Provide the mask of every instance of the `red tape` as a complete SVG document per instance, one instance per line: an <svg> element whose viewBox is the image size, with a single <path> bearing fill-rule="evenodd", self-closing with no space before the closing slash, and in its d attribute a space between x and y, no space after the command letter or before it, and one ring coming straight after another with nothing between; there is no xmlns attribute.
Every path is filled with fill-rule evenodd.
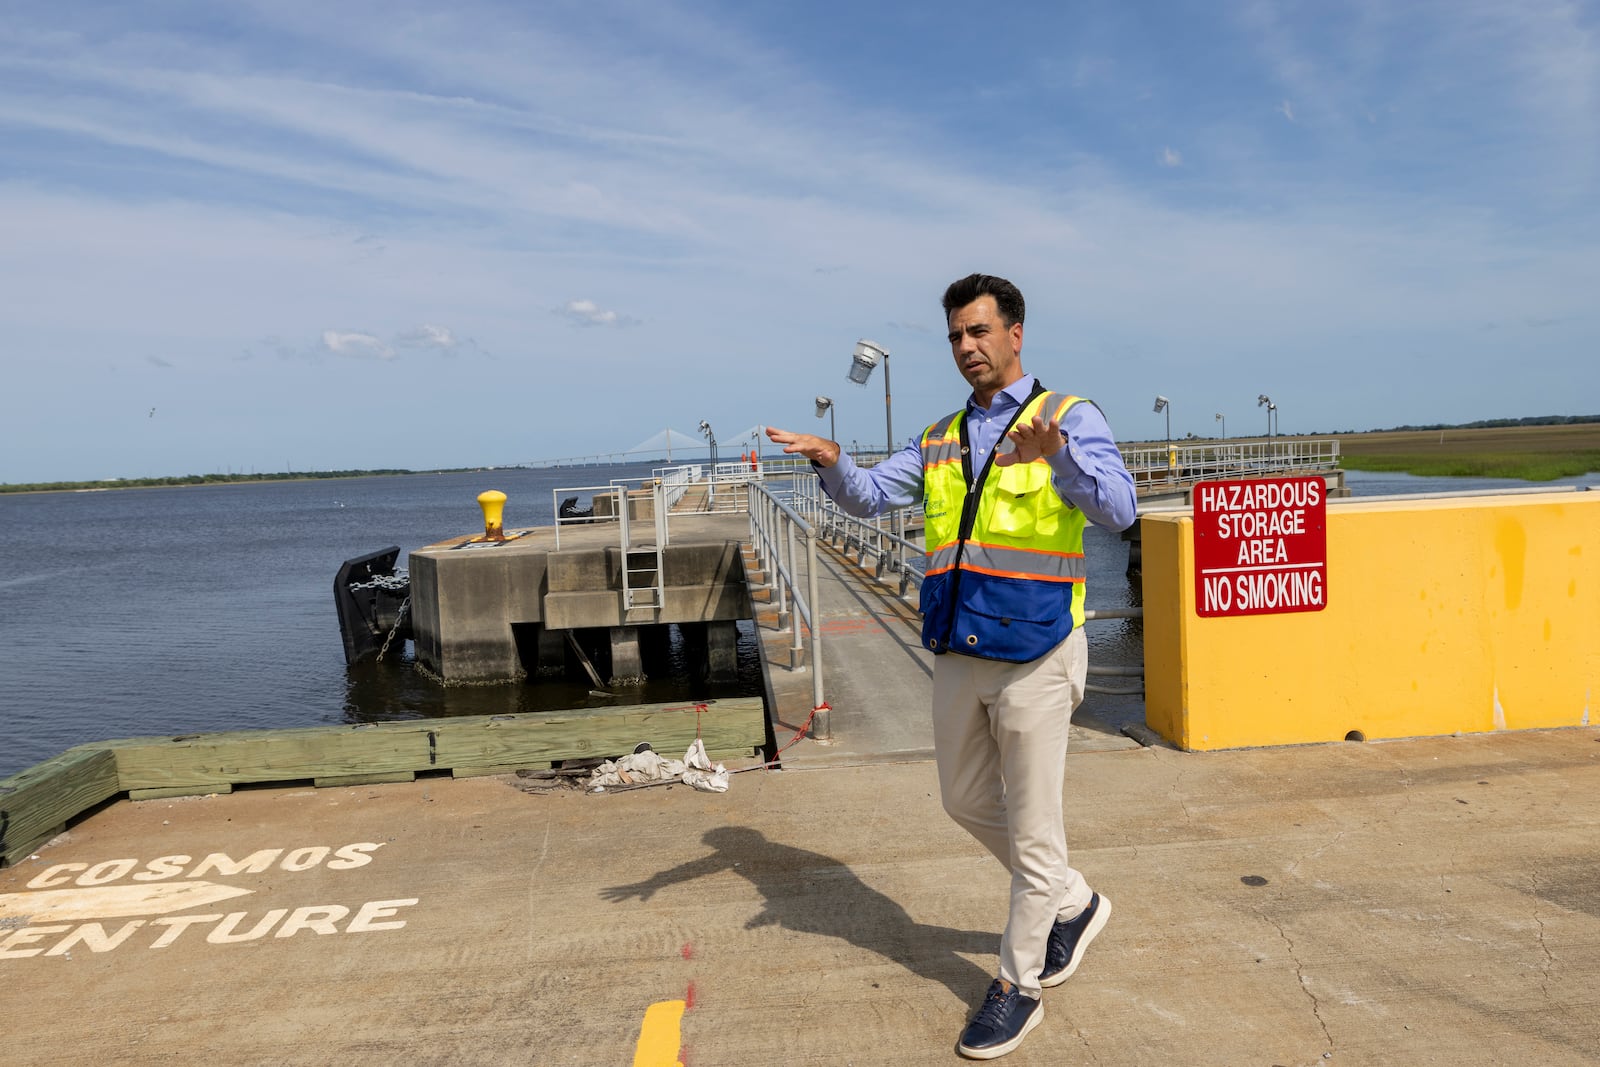
<svg viewBox="0 0 1600 1067"><path fill-rule="evenodd" d="M774 754L774 762L776 757L799 741L807 732L817 712L821 710L833 710L826 701L813 708L811 712L796 734Z"/></svg>

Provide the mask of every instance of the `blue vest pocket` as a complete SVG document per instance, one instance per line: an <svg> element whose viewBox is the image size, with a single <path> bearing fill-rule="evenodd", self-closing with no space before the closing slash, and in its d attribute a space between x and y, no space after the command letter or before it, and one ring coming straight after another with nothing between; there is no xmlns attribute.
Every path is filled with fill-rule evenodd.
<svg viewBox="0 0 1600 1067"><path fill-rule="evenodd" d="M1068 635L1072 627L1071 609L1072 585L1001 578L971 573L962 574L961 602L956 608L955 626L951 641L952 650L991 659L1025 662L1042 656Z"/></svg>

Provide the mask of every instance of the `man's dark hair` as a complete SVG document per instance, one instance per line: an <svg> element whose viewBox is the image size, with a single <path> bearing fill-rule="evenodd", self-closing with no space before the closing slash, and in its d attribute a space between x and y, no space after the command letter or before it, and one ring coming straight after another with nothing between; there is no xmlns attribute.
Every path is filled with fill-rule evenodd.
<svg viewBox="0 0 1600 1067"><path fill-rule="evenodd" d="M1007 328L1025 321L1025 302L1022 294L1015 285L1003 278L978 273L974 273L951 284L944 293L943 308L947 322L952 311L966 306L984 295L992 295L996 301L997 309Z"/></svg>

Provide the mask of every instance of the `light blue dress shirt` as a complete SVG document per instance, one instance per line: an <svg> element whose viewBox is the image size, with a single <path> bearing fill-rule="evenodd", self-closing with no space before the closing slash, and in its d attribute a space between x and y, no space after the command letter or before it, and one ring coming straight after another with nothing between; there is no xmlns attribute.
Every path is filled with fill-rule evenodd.
<svg viewBox="0 0 1600 1067"><path fill-rule="evenodd" d="M1062 428L1067 444L1047 460L1053 471L1053 484L1061 499L1080 509L1092 523L1115 532L1128 528L1136 518L1136 499L1133 481L1122 460L1104 416L1093 403L1079 403L1067 411ZM845 452L831 468L816 468L825 492L846 512L863 518L922 501L924 460L919 436L870 470L858 467ZM979 475L991 452L1001 444L1001 434L1033 390L1034 377L1028 374L996 394L987 410L969 395L967 405L967 432L974 476Z"/></svg>

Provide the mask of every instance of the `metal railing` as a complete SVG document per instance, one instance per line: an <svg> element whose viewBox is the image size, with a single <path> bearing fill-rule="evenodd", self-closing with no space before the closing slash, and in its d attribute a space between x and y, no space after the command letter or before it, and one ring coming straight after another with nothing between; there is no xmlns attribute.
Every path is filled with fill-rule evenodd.
<svg viewBox="0 0 1600 1067"><path fill-rule="evenodd" d="M669 511L685 494L691 485L704 477L703 468L700 464L687 464L665 468L657 468L652 471L652 477L662 485L664 502Z"/></svg>
<svg viewBox="0 0 1600 1067"><path fill-rule="evenodd" d="M849 557L854 554L856 566L867 570L869 561L875 577L883 582L889 574L898 582L898 595L905 599L910 586L914 584L920 589L926 555L925 547L905 535L908 528L921 532L921 507L908 507L868 520L844 513L821 490L817 477L796 477L790 497L795 513L807 517L819 538ZM1088 691L1114 695L1132 695L1143 691L1144 665L1090 664L1088 673L1095 676L1138 679L1138 690L1087 685ZM1085 622L1143 617L1143 607L1085 609Z"/></svg>
<svg viewBox="0 0 1600 1067"><path fill-rule="evenodd" d="M831 740L831 717L824 699L821 628L819 624L816 534L813 526L763 484L749 482L745 492L750 519L752 547L778 607L778 625L791 630L790 670L809 660L811 670L813 706L810 735L815 740ZM801 548L797 541L804 542L805 586L803 593L796 574ZM808 650L802 637L801 622L810 641Z"/></svg>
<svg viewBox="0 0 1600 1067"><path fill-rule="evenodd" d="M1268 440L1198 440L1119 448L1137 488L1149 490L1187 486L1195 482L1223 478L1259 476L1288 471L1316 472L1337 470L1341 453L1338 439L1281 438ZM809 472L809 463L798 464L786 457L770 464L776 474L781 463L784 473ZM881 453L862 453L853 456L857 465L868 469L884 458Z"/></svg>
<svg viewBox="0 0 1600 1067"><path fill-rule="evenodd" d="M1339 467L1339 442L1334 439L1280 439L1268 441L1177 443L1121 449L1125 464L1132 475L1137 488L1146 489L1187 486L1200 481L1261 475L1290 471L1332 471Z"/></svg>
<svg viewBox="0 0 1600 1067"><path fill-rule="evenodd" d="M626 502L626 487L613 483L605 485L564 487L552 490L555 537L556 547L560 548L561 529L565 525L587 525L599 522L619 522L619 515ZM576 502L583 494L590 494L589 507L571 515L563 515L562 505L569 500ZM602 506L601 500L608 502Z"/></svg>
<svg viewBox="0 0 1600 1067"><path fill-rule="evenodd" d="M822 493L819 479L814 476L796 478L793 493L796 509L814 524L820 537L846 554L854 553L856 566L866 569L870 561L874 576L882 581L889 574L897 580L899 596L904 597L913 583L920 586L926 553L922 545L907 536L908 530L921 530L921 507L901 508L871 519L863 519L846 513Z"/></svg>
<svg viewBox="0 0 1600 1067"><path fill-rule="evenodd" d="M707 489L705 512L727 514L745 511L748 505L745 487L761 481L763 477L762 464L748 461L733 461L716 463L704 478Z"/></svg>
<svg viewBox="0 0 1600 1067"><path fill-rule="evenodd" d="M741 513L747 508L744 487L763 478L763 470L746 462L718 463L708 471L704 464L690 464L653 469L649 477L615 478L605 485L560 487L552 490L556 545L559 549L562 526L619 523L626 527L628 519L634 518L628 507L638 508L641 501L649 501L657 529L657 544L665 546L669 540L668 516L696 486L704 486L705 505L694 509L694 513ZM585 495L590 497L589 508L565 517L560 509L563 502L580 498ZM626 549L631 543L625 529L620 542Z"/></svg>

